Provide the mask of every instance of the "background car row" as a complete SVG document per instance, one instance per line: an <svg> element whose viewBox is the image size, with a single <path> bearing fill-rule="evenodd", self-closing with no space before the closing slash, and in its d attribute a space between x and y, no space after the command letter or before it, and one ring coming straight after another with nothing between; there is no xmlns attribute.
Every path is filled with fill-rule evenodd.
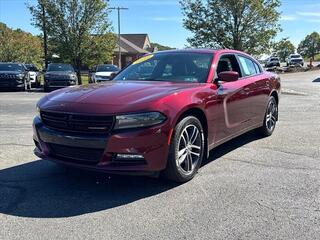
<svg viewBox="0 0 320 240"><path fill-rule="evenodd" d="M286 61L286 65L287 67L291 66L296 65L304 66L304 61L301 55L299 54L291 54L287 57ZM265 66L266 68L275 67L280 67L281 63L280 62L280 58L276 56L270 56L266 61Z"/></svg>
<svg viewBox="0 0 320 240"><path fill-rule="evenodd" d="M33 88L41 88L41 79L43 79L43 90L46 92L57 89L69 86L77 85L79 84L77 74L74 68L70 64L58 63L52 63L48 65L47 69L40 71L35 65L31 64L14 63L8 62L0 63L0 90L15 90L24 91ZM117 66L110 64L102 64L95 67L94 66L94 70L89 72L88 83L99 83L105 81L111 80L115 74L121 70Z"/></svg>

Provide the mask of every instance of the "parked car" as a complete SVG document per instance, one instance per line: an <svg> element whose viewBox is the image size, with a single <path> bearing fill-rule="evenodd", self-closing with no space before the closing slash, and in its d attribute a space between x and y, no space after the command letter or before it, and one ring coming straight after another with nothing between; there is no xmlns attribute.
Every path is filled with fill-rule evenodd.
<svg viewBox="0 0 320 240"><path fill-rule="evenodd" d="M299 54L290 54L288 58L287 59L287 66L294 65L299 65L304 66L304 61L301 55Z"/></svg>
<svg viewBox="0 0 320 240"><path fill-rule="evenodd" d="M89 83L94 83L108 81L112 79L112 75L113 73L117 73L121 70L116 66L111 64L100 64L102 65L98 65L95 69L90 75Z"/></svg>
<svg viewBox="0 0 320 240"><path fill-rule="evenodd" d="M168 178L178 182L184 182L193 178L201 165L202 160L207 157L210 150L223 143L248 131L255 129L263 136L270 136L274 131L278 117L278 107L280 91L280 80L276 74L264 71L260 64L250 56L240 51L228 50L176 50L159 52L142 57L121 72L111 81L101 85L88 85L62 89L51 93L39 100L37 104L39 115L34 118L33 125L34 129L35 153L38 157L71 166L116 173L137 173L153 174L159 172Z"/></svg>
<svg viewBox="0 0 320 240"><path fill-rule="evenodd" d="M41 86L40 79L40 72L35 65L31 64L25 64L26 69L27 69L31 85L32 86L38 88Z"/></svg>
<svg viewBox="0 0 320 240"><path fill-rule="evenodd" d="M27 71L23 64L19 63L6 63L2 62L1 64L0 62L0 89L11 89L22 90L26 90L31 87L30 86L30 82Z"/></svg>
<svg viewBox="0 0 320 240"><path fill-rule="evenodd" d="M70 64L56 63L51 63L46 70L44 76L44 91L49 91L53 89L63 88L68 86L77 85L78 83L78 79L76 73L74 69Z"/></svg>
<svg viewBox="0 0 320 240"><path fill-rule="evenodd" d="M275 66L280 67L280 59L277 57L269 57L266 62L265 65L266 68L273 67Z"/></svg>

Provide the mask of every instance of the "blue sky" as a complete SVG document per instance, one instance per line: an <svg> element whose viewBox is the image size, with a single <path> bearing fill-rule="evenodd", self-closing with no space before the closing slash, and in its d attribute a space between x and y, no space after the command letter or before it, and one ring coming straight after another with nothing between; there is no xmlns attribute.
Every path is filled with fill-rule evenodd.
<svg viewBox="0 0 320 240"><path fill-rule="evenodd" d="M130 8L126 11L123 11L121 21L122 33L148 33L152 42L156 42L173 47L181 48L185 46L187 37L191 34L183 28L182 21L182 16L178 0L110 0L110 6L120 6ZM277 40L287 36L297 46L300 41L308 34L314 31L320 32L320 0L282 0L282 4L280 11L282 12L281 23L283 30L277 37ZM19 28L37 35L40 32L32 26L30 21L31 17L25 5L27 3L31 4L37 2L34 0L0 0L0 21L5 23L10 27L15 28ZM114 11L110 16L112 22L115 30L117 29L117 16Z"/></svg>

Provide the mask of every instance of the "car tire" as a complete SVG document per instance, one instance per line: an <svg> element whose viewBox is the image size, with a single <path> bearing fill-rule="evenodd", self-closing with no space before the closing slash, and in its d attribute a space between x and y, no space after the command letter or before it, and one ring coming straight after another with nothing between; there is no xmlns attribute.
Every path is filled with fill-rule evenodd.
<svg viewBox="0 0 320 240"><path fill-rule="evenodd" d="M260 136L266 137L271 136L276 126L276 123L278 119L278 105L276 99L272 96L271 96L268 101L268 102L264 118L263 122L263 126L258 129L258 132Z"/></svg>
<svg viewBox="0 0 320 240"><path fill-rule="evenodd" d="M38 88L42 87L41 86L40 80L37 78L36 79L35 87Z"/></svg>
<svg viewBox="0 0 320 240"><path fill-rule="evenodd" d="M170 147L166 168L163 172L163 176L168 179L181 183L186 182L192 179L196 174L201 164L204 154L205 145L203 128L201 123L196 117L192 116L187 116L180 121L176 126L173 132Z"/></svg>
<svg viewBox="0 0 320 240"><path fill-rule="evenodd" d="M49 92L49 88L46 86L44 86L43 90L44 88L44 92Z"/></svg>

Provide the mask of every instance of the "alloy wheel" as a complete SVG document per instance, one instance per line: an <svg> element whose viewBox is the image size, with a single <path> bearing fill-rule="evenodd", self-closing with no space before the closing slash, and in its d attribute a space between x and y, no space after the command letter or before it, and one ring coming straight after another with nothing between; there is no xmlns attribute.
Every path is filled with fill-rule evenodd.
<svg viewBox="0 0 320 240"><path fill-rule="evenodd" d="M178 155L176 161L178 167L183 173L187 175L192 174L198 163L201 157L202 145L202 135L199 130L197 126L190 124L185 127L181 133L181 135L178 142Z"/></svg>
<svg viewBox="0 0 320 240"><path fill-rule="evenodd" d="M276 105L275 101L270 101L267 109L266 122L266 126L269 131L273 131L274 128L276 123L277 113L277 103Z"/></svg>

